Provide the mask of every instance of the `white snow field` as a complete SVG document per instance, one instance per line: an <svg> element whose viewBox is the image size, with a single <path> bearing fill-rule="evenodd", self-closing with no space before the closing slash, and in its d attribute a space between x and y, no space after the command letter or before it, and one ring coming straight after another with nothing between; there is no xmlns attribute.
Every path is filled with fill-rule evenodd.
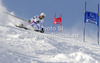
<svg viewBox="0 0 100 63"><path fill-rule="evenodd" d="M85 43L78 40L75 40L71 38L64 38L55 36L55 38L53 35L49 34L44 34L36 32L29 30L25 30L20 28L9 26L7 26L0 24L0 63L100 63L100 46L98 45L94 45L89 43Z"/></svg>

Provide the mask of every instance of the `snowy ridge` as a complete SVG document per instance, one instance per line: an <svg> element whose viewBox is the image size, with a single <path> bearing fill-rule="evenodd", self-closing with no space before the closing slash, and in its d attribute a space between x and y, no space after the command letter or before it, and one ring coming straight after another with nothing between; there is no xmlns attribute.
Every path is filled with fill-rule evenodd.
<svg viewBox="0 0 100 63"><path fill-rule="evenodd" d="M0 34L1 32L0 36L1 40L0 38L0 63L99 63L100 61L100 46L98 45L94 45L87 43L81 42L77 40L71 39L73 38L69 38L53 37L52 35L48 34L43 34L28 30L26 30L14 27L2 25L0 25Z"/></svg>

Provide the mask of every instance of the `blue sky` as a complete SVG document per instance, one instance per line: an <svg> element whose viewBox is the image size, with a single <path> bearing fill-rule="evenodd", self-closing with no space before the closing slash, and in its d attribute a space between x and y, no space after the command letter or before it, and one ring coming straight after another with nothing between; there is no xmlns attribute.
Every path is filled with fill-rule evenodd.
<svg viewBox="0 0 100 63"><path fill-rule="evenodd" d="M64 29L69 30L74 29L72 28L76 27L76 29L80 31L81 30L83 29L84 13L84 9L85 1L87 0L8 0L10 1L6 0L1 0L3 1L3 5L7 7L8 11L13 11L16 15L17 16L21 17L22 18L27 19L27 20L36 15L38 15L42 12L44 12L46 14L46 18L44 19L45 21L45 26L51 26L53 25L54 15L56 11L57 17L59 17L61 12L62 14L62 22ZM87 9L88 11L97 12L97 8L98 2L100 5L100 0L88 0L87 3ZM92 24L88 24L87 27L88 29L89 27L88 31L91 30L96 30L97 26L96 28L96 25Z"/></svg>

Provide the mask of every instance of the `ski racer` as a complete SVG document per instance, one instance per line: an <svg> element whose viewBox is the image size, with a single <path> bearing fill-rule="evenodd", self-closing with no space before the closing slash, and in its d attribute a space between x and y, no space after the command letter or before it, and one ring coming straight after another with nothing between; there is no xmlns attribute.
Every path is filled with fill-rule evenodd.
<svg viewBox="0 0 100 63"><path fill-rule="evenodd" d="M27 24L19 24L18 26L16 25L18 27L26 29L30 29L34 30L38 32L44 33L44 20L42 20L46 17L45 13L41 13L40 16L35 16L30 19L26 22L28 22L28 26Z"/></svg>

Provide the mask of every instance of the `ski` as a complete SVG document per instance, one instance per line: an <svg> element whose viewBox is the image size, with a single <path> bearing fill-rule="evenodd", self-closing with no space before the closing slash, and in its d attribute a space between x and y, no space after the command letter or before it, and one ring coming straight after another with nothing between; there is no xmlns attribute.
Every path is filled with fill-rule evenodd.
<svg viewBox="0 0 100 63"><path fill-rule="evenodd" d="M17 25L14 26L21 28L22 28L26 30L27 30L29 29L25 27L21 27Z"/></svg>

